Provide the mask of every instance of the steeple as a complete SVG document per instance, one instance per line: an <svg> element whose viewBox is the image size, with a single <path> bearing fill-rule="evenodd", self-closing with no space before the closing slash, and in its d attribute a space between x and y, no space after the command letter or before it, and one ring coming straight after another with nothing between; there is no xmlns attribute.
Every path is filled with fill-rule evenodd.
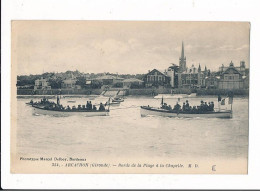
<svg viewBox="0 0 260 194"><path fill-rule="evenodd" d="M184 59L184 44L182 40L182 47L181 58Z"/></svg>
<svg viewBox="0 0 260 194"><path fill-rule="evenodd" d="M181 57L179 59L179 72L182 73L182 72L186 71L186 57L184 55L184 44L182 40L182 44Z"/></svg>
<svg viewBox="0 0 260 194"><path fill-rule="evenodd" d="M199 62L198 72L201 72L201 67Z"/></svg>

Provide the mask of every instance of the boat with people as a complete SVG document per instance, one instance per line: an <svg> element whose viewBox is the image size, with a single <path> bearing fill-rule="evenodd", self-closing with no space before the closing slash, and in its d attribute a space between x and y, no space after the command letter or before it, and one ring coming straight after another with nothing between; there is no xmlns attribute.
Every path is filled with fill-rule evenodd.
<svg viewBox="0 0 260 194"><path fill-rule="evenodd" d="M110 106L108 105L112 106L115 106L120 105L120 102L115 102L111 101L113 102L106 102L105 105Z"/></svg>
<svg viewBox="0 0 260 194"><path fill-rule="evenodd" d="M49 109L45 107L43 107L32 105L35 114L49 115L60 116L70 116L74 115L91 116L109 116L109 109L99 110L93 110L79 109L75 107L74 107L70 109L58 109L52 108L54 109Z"/></svg>
<svg viewBox="0 0 260 194"><path fill-rule="evenodd" d="M175 108L172 108L165 103L163 103L163 97L162 100L161 107L155 107L145 106L141 106L141 111L140 109L141 116L147 116L152 115L156 116L173 117L194 118L202 117L205 118L232 118L232 104L231 106L231 110L225 110L217 109L219 110L214 109L214 103L212 102L209 103L201 101L201 105L190 107L189 103L187 99L185 104L184 102L182 108L178 103L178 101L174 107Z"/></svg>
<svg viewBox="0 0 260 194"><path fill-rule="evenodd" d="M112 97L112 102L124 102L124 99L119 97L114 97L113 99Z"/></svg>
<svg viewBox="0 0 260 194"><path fill-rule="evenodd" d="M99 108L98 109L96 105L92 105L91 101L87 101L87 105L82 105L74 106L70 107L69 105L65 106L64 106L60 103L60 99L57 95L57 103L53 102L50 102L46 103L46 100L41 100L41 102L36 102L32 104L33 110L35 114L51 115L56 116L69 116L74 115L93 116L108 116L110 111L109 106L106 109L106 105L102 103L99 104Z"/></svg>
<svg viewBox="0 0 260 194"><path fill-rule="evenodd" d="M76 101L74 100L69 100L66 102L71 103L76 103Z"/></svg>
<svg viewBox="0 0 260 194"><path fill-rule="evenodd" d="M196 93L193 93L189 94L159 94L156 96L153 97L156 99L161 99L162 97L162 96L166 99L175 99L188 98L192 98L196 97Z"/></svg>

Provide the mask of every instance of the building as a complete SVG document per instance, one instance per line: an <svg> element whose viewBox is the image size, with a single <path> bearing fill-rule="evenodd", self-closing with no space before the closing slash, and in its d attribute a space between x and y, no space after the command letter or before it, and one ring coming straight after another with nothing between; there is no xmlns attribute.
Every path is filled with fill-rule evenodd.
<svg viewBox="0 0 260 194"><path fill-rule="evenodd" d="M181 56L179 59L179 68L175 76L175 79L177 79L177 84L178 88L198 88L205 87L205 77L207 76L208 72L208 71L205 65L205 71L201 71L201 67L199 63L199 67L197 69L193 64L191 68L187 68L186 61L186 57L184 53L184 43L182 42ZM176 88L176 83L175 86Z"/></svg>
<svg viewBox="0 0 260 194"><path fill-rule="evenodd" d="M98 77L94 80L97 80L103 84L101 85L112 85L123 81L124 79L117 76L108 75L104 75L99 77Z"/></svg>
<svg viewBox="0 0 260 194"><path fill-rule="evenodd" d="M128 78L130 79L126 79L122 81L123 83L123 87L128 88L139 88L143 86L144 82L144 81L134 78Z"/></svg>
<svg viewBox="0 0 260 194"><path fill-rule="evenodd" d="M193 64L191 68L186 68L186 71L183 72L178 74L178 87L181 88L201 88L205 87L205 77L207 76L208 72L207 70L201 71L201 67L199 63L199 67L197 69Z"/></svg>
<svg viewBox="0 0 260 194"><path fill-rule="evenodd" d="M178 86L178 76L179 66L178 66L174 64L171 65L173 66L171 66L167 69L166 74L169 78L170 76L170 84L172 88L177 88Z"/></svg>
<svg viewBox="0 0 260 194"><path fill-rule="evenodd" d="M219 81L218 86L219 89L226 89L230 90L237 89L241 89L245 88L244 85L244 81L246 77L243 77L242 73L235 68L233 63L231 60L231 62L228 68L227 68L222 72L221 72Z"/></svg>
<svg viewBox="0 0 260 194"><path fill-rule="evenodd" d="M61 85L62 88L71 89L77 88L76 87L76 82L77 80L73 78L69 78L64 80L63 81Z"/></svg>
<svg viewBox="0 0 260 194"><path fill-rule="evenodd" d="M45 80L42 76L41 79L39 79L35 80L34 90L35 88L35 90L40 89L51 89L51 85L50 87L49 84L46 78Z"/></svg>
<svg viewBox="0 0 260 194"><path fill-rule="evenodd" d="M205 77L205 85L207 89L217 89L218 87L219 77L214 74L216 73L212 73L208 75Z"/></svg>
<svg viewBox="0 0 260 194"><path fill-rule="evenodd" d="M144 77L144 79L143 77L144 83L146 87L157 86L169 86L170 84L170 77L156 69L152 69L154 70L148 72Z"/></svg>
<svg viewBox="0 0 260 194"><path fill-rule="evenodd" d="M247 76L249 71L248 70L245 65L245 61L240 61L240 66L235 67L235 66L233 67L243 75L241 76ZM226 71L229 67L228 65L228 67L224 66L224 65L223 63L221 67L219 67L219 72L222 73Z"/></svg>

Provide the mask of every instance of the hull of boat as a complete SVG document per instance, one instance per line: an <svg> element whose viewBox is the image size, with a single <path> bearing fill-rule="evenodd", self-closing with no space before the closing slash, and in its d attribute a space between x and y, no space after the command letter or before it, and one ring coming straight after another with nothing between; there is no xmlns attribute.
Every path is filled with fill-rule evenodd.
<svg viewBox="0 0 260 194"><path fill-rule="evenodd" d="M120 102L118 103L123 102L124 102L124 100L112 100L112 102Z"/></svg>
<svg viewBox="0 0 260 194"><path fill-rule="evenodd" d="M62 116L69 116L78 115L90 117L95 116L107 116L109 115L109 111L108 110L104 111L73 111L62 111L52 110L48 110L41 108L33 107L34 114L45 115Z"/></svg>
<svg viewBox="0 0 260 194"><path fill-rule="evenodd" d="M157 99L161 99L162 98L167 99L171 99L186 98L192 98L196 97L196 93L193 93L189 95L187 94L159 94L153 98Z"/></svg>
<svg viewBox="0 0 260 194"><path fill-rule="evenodd" d="M192 113L178 113L158 108L149 108L141 107L141 116L148 116L150 115L168 117L172 117L189 118L232 118L232 111L231 111L211 112L198 114Z"/></svg>

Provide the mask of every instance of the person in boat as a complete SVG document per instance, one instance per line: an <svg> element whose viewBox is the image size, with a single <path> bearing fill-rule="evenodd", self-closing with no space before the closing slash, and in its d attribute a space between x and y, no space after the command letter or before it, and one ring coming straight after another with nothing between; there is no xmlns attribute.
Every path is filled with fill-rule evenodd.
<svg viewBox="0 0 260 194"><path fill-rule="evenodd" d="M84 105L82 105L82 109L85 110L86 108L86 106Z"/></svg>
<svg viewBox="0 0 260 194"><path fill-rule="evenodd" d="M211 102L211 108L213 112L214 110L214 102Z"/></svg>
<svg viewBox="0 0 260 194"><path fill-rule="evenodd" d="M172 109L171 105L169 105L165 108L168 110L172 110Z"/></svg>
<svg viewBox="0 0 260 194"><path fill-rule="evenodd" d="M221 106L221 101L222 99L219 93L218 98L218 108L220 112Z"/></svg>
<svg viewBox="0 0 260 194"><path fill-rule="evenodd" d="M186 109L185 101L184 103L183 101L182 111L185 111Z"/></svg>
<svg viewBox="0 0 260 194"><path fill-rule="evenodd" d="M188 100L186 100L186 110L188 111L190 108Z"/></svg>
<svg viewBox="0 0 260 194"><path fill-rule="evenodd" d="M102 104L104 103L100 103L99 110L100 111L104 111L105 109L104 105Z"/></svg>
<svg viewBox="0 0 260 194"><path fill-rule="evenodd" d="M196 106L193 106L191 110L192 113L196 113L197 111L197 110Z"/></svg>
<svg viewBox="0 0 260 194"><path fill-rule="evenodd" d="M68 104L67 109L67 110L71 110L70 106Z"/></svg>
<svg viewBox="0 0 260 194"><path fill-rule="evenodd" d="M89 109L89 101L87 101L86 108L88 111Z"/></svg>
<svg viewBox="0 0 260 194"><path fill-rule="evenodd" d="M92 110L92 102L90 100L89 105L89 110Z"/></svg>
<svg viewBox="0 0 260 194"><path fill-rule="evenodd" d="M57 98L57 105L60 105L60 100L58 95Z"/></svg>
<svg viewBox="0 0 260 194"><path fill-rule="evenodd" d="M179 111L181 107L177 101L175 107L174 105L174 110Z"/></svg>
<svg viewBox="0 0 260 194"><path fill-rule="evenodd" d="M208 111L208 105L206 101L204 104L203 112L204 111Z"/></svg>
<svg viewBox="0 0 260 194"><path fill-rule="evenodd" d="M97 109L95 105L93 105L93 110L95 110L96 112Z"/></svg>
<svg viewBox="0 0 260 194"><path fill-rule="evenodd" d="M162 109L166 109L167 104L165 103L163 103L161 107Z"/></svg>
<svg viewBox="0 0 260 194"><path fill-rule="evenodd" d="M78 110L81 110L81 105L78 105Z"/></svg>

